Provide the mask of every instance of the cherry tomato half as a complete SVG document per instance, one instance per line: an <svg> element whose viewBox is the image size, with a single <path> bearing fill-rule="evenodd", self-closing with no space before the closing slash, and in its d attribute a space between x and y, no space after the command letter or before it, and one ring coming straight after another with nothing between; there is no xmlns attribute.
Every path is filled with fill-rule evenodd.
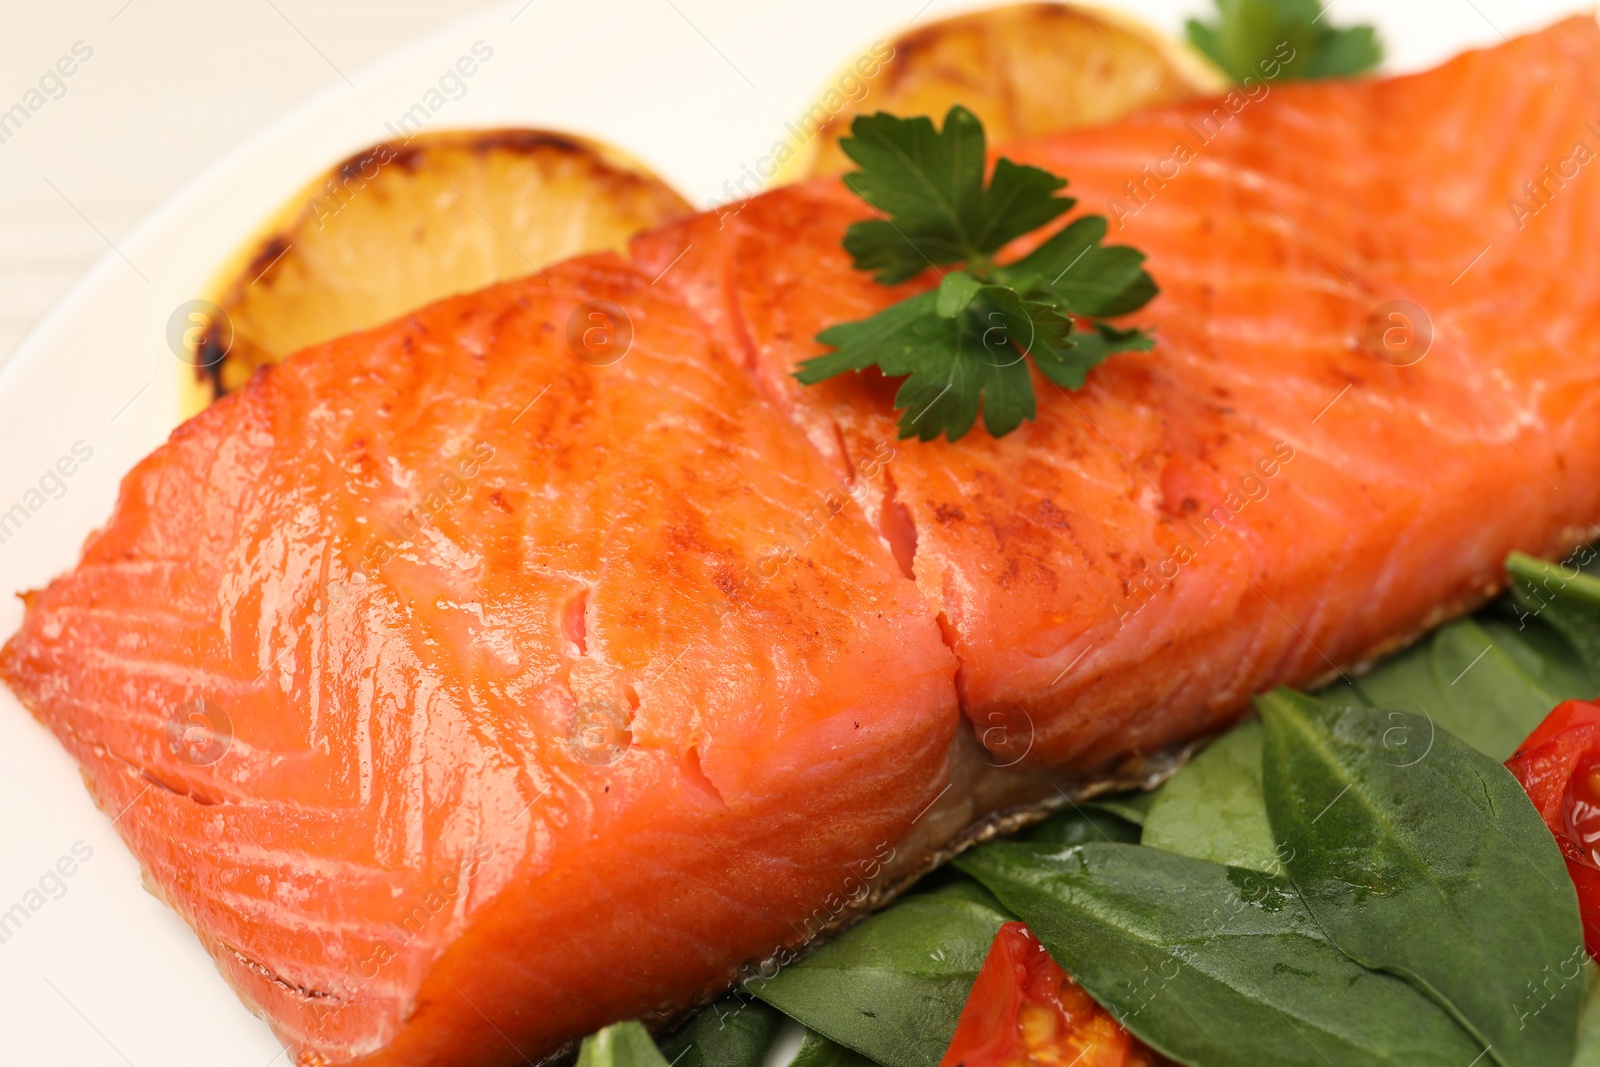
<svg viewBox="0 0 1600 1067"><path fill-rule="evenodd" d="M1008 922L999 929L962 1012L954 1037L939 1067L1153 1067L1170 1062L1141 1044L1065 973L1022 922Z"/></svg>
<svg viewBox="0 0 1600 1067"><path fill-rule="evenodd" d="M1524 788L1558 842L1577 893L1584 927L1585 946L1590 955L1600 959L1600 705L1583 701L1567 701L1553 710L1506 764Z"/></svg>

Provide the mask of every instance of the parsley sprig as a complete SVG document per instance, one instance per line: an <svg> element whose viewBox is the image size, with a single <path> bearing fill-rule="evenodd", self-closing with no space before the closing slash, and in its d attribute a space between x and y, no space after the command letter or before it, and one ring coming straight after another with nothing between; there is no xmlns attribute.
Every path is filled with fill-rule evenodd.
<svg viewBox="0 0 1600 1067"><path fill-rule="evenodd" d="M1335 27L1325 18L1324 0L1216 0L1217 20L1208 24L1191 18L1186 27L1190 42L1215 61L1236 81L1271 79L1279 77L1310 79L1361 74L1377 66L1384 52L1373 25Z"/></svg>
<svg viewBox="0 0 1600 1067"><path fill-rule="evenodd" d="M971 111L951 107L940 130L926 117L902 118L885 113L857 117L841 147L860 169L845 176L846 184L885 217L852 225L843 241L858 269L874 271L878 282L895 285L930 269L948 268L937 288L906 299L867 319L828 327L816 337L837 351L803 362L795 376L806 385L875 366L887 376L905 378L896 396L900 436L957 441L969 431L981 410L987 432L999 438L1036 414L1035 399L1027 362L1062 388L1080 388L1088 371L1118 351L1151 349L1154 340L1146 330L1117 328L1094 319L1124 315L1144 306L1158 291L1136 249L1102 245L1108 225L1101 215L1077 218L1020 260L1000 265L994 257L1007 243L1058 219L1077 202L1057 194L1068 182L1039 168L998 159L986 185L985 131Z"/></svg>

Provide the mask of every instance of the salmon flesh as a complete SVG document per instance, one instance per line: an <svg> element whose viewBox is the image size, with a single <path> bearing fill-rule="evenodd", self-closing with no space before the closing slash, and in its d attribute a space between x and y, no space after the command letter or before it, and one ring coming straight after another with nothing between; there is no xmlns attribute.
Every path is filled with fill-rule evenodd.
<svg viewBox="0 0 1600 1067"><path fill-rule="evenodd" d="M763 962L774 967L963 844L1087 790L1157 777L1183 746L1234 723L1254 692L1349 670L1501 588L1507 552L1555 553L1593 533L1600 518L1600 235L1600 28L1578 19L1416 76L1254 88L1008 148L1006 155L1070 177L1080 209L1108 215L1114 241L1142 248L1163 293L1134 319L1157 333L1153 352L1116 355L1071 394L1035 377L1039 417L1002 439L899 441L891 382L869 372L803 388L791 375L824 327L872 314L935 280L885 288L853 268L840 239L868 209L833 180L785 188L638 237L629 256L584 257L298 353L183 425L125 478L115 511L70 573L27 595L24 625L0 653L0 676L73 754L157 893L191 924L224 975L305 1065L463 1067L541 1059L609 1021L672 1018Z"/></svg>

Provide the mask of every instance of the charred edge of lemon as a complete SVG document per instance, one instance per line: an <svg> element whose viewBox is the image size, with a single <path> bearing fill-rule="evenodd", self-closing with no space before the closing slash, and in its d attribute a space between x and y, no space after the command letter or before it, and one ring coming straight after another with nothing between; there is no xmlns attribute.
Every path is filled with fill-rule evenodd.
<svg viewBox="0 0 1600 1067"><path fill-rule="evenodd" d="M566 132L520 127L422 131L407 139L375 142L349 155L303 184L262 222L211 275L200 295L226 309L244 288L260 280L288 250L288 236L307 221L312 202L330 181L352 181L371 169L374 158L389 152L385 166L398 165L415 174L430 151L459 150L485 154L502 151L535 154L552 151L593 160L603 167L647 181L661 181L644 161L615 146ZM209 331L187 361L180 361L180 413L185 419L205 409L224 393L223 366L227 352L220 351L217 338ZM693 210L685 199L684 210Z"/></svg>
<svg viewBox="0 0 1600 1067"><path fill-rule="evenodd" d="M1072 18L1102 29L1114 29L1148 42L1181 77L1195 87L1197 96L1221 94L1233 84L1228 75L1211 59L1183 39L1170 36L1149 23L1123 11L1095 4L1028 2L957 14L889 38L894 53L868 81L872 87L892 90L913 72L911 62L918 53L929 51L954 29L998 15L1031 15L1042 18ZM778 169L768 188L816 177L811 171L824 144L839 139L842 121L864 113L844 108L834 113L800 144L791 158ZM836 86L845 75L855 73L852 63L839 66L827 87ZM826 89L813 107L801 112L801 122L819 105L825 106ZM1115 50L1116 44L1107 38L1107 44Z"/></svg>

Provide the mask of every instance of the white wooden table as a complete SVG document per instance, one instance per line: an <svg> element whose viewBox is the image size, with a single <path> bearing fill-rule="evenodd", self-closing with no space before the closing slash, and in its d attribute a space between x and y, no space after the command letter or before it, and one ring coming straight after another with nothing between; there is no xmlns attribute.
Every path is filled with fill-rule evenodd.
<svg viewBox="0 0 1600 1067"><path fill-rule="evenodd" d="M304 98L397 46L481 5L467 0L264 0L0 0L0 245L0 363L40 315L120 236L208 163Z"/></svg>

